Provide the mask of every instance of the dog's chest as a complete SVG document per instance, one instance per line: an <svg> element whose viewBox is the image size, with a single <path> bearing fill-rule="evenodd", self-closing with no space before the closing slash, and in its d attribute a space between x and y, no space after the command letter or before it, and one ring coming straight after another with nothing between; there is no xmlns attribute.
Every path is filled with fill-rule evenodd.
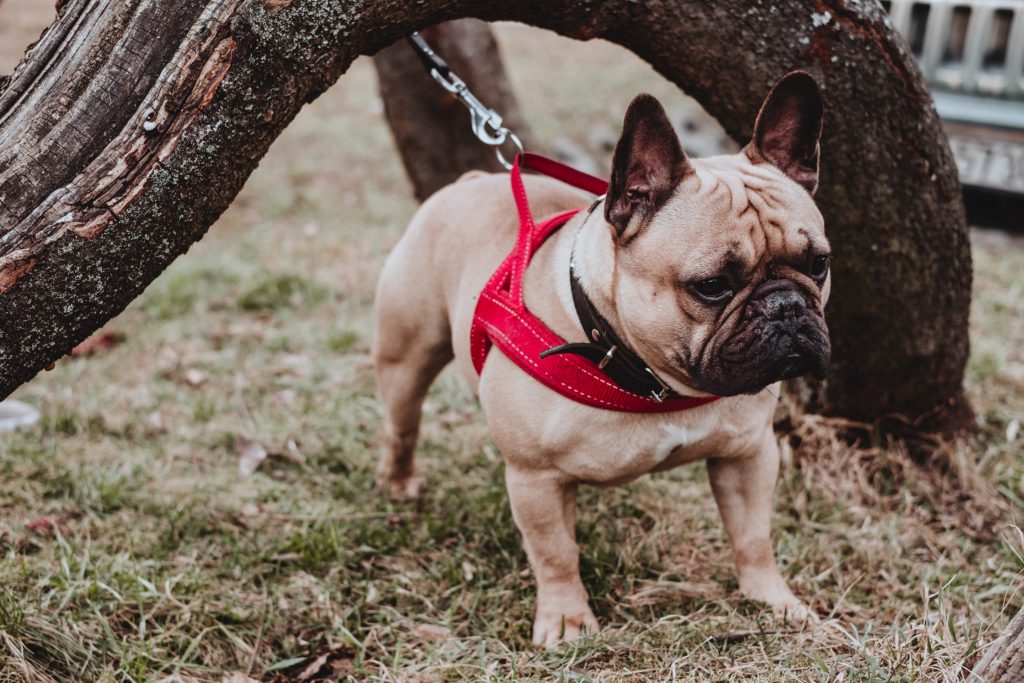
<svg viewBox="0 0 1024 683"><path fill-rule="evenodd" d="M568 468L581 479L597 483L621 483L654 471L659 471L712 456L725 440L729 440L735 430L732 425L726 424L712 411L706 414L683 420L649 418L620 425L618 429L596 430L589 435L587 448L576 449Z"/></svg>

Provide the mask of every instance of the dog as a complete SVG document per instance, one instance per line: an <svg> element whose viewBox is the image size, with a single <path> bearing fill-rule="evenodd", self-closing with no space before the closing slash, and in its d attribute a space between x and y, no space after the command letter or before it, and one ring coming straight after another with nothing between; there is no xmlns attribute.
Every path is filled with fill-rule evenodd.
<svg viewBox="0 0 1024 683"><path fill-rule="evenodd" d="M792 72L775 84L761 106L750 143L735 155L688 159L659 101L641 94L629 106L615 151L607 195L588 212L580 211L538 248L522 279L527 309L567 342L589 343L575 308L569 270L595 309L629 350L679 397L721 397L688 410L644 414L601 409L575 401L538 382L502 352L492 348L478 377L471 357L470 332L482 288L516 243L519 222L507 175L471 172L424 202L386 262L377 289L373 352L383 413L379 482L397 497L414 497L422 484L413 464L424 396L438 372L452 360L475 389L504 462L509 501L538 586L532 642L549 647L599 629L580 576L575 530L576 495L579 484L614 485L699 460L706 460L712 489L731 544L741 592L792 620L816 620L814 612L792 592L779 572L768 533L780 457L772 423L781 380L809 373L822 378L829 362L830 346L823 311L831 287L830 248L814 199L824 107L818 84L806 73ZM587 205L593 198L550 178L528 175L523 180L535 216L544 216Z"/></svg>

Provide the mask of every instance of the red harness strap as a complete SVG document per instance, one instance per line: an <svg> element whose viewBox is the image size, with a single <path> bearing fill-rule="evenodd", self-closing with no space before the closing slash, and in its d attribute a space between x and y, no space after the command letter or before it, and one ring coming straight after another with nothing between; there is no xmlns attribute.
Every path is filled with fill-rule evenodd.
<svg viewBox="0 0 1024 683"><path fill-rule="evenodd" d="M671 397L659 403L652 398L627 391L613 382L590 360L574 354L559 354L541 358L541 352L566 342L526 309L523 297L522 278L533 255L548 237L582 209L559 213L536 226L531 214L520 171L519 164L594 194L603 194L607 188L607 182L541 156L527 153L517 157L511 172L511 183L518 210L520 226L516 245L487 283L480 295L471 330L471 352L475 369L480 373L492 344L530 375L548 387L573 400L594 407L625 412L650 413L686 410L714 401L717 397Z"/></svg>

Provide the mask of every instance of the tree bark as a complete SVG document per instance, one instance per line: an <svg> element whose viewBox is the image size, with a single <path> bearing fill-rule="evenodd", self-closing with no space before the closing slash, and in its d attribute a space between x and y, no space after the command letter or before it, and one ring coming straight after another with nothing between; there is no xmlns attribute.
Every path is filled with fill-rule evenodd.
<svg viewBox="0 0 1024 683"><path fill-rule="evenodd" d="M493 171L503 170L496 158L494 149L481 143L470 130L468 111L427 74L420 60L403 39L375 54L374 58L385 114L406 172L413 186L416 197L420 202L470 169ZM463 19L427 28L421 31L422 36L483 103L504 116L504 125L512 130L525 142L528 137L520 108L508 80L493 33L485 22L474 19Z"/></svg>
<svg viewBox="0 0 1024 683"><path fill-rule="evenodd" d="M523 21L579 39L606 38L632 50L702 103L736 140L749 137L756 110L772 81L793 68L807 69L823 83L827 106L818 197L835 250L833 294L828 313L835 349L829 379L809 393L814 408L867 421L896 413L910 418L963 416L961 382L966 356L971 263L956 169L924 82L902 39L892 32L880 4L819 0L756 2L529 0L513 3L490 0L358 0L67 0L56 21L29 53L0 96L0 396L7 394L116 314L205 230L227 206L276 136L303 105L328 87L359 54L372 54L416 28L464 16Z"/></svg>
<svg viewBox="0 0 1024 683"><path fill-rule="evenodd" d="M1022 608L1013 619L1001 636L987 648L984 657L972 671L971 679L986 683L1015 683L1024 680L1024 608Z"/></svg>

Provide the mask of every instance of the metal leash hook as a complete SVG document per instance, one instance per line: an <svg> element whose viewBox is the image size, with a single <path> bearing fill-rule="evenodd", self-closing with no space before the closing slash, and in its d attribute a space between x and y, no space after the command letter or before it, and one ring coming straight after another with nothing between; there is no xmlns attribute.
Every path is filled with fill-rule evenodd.
<svg viewBox="0 0 1024 683"><path fill-rule="evenodd" d="M518 136L504 125L502 117L495 111L487 107L470 91L466 85L430 47L418 32L414 32L406 38L422 61L432 78L464 105L470 111L472 131L480 141L495 148L496 157L501 165L509 171L513 164L507 160L501 151L510 142L515 149L515 155L522 153L524 148Z"/></svg>

